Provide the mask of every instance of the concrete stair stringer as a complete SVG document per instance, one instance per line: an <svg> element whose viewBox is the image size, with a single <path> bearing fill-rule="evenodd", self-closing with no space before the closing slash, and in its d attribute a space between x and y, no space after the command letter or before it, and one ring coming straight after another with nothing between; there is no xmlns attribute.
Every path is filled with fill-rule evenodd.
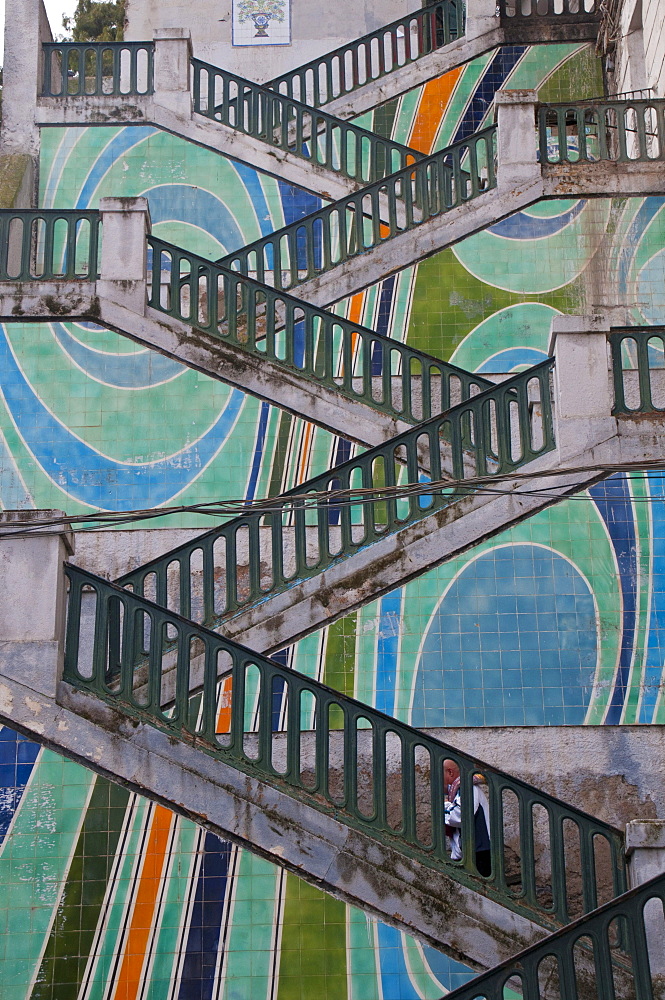
<svg viewBox="0 0 665 1000"><path fill-rule="evenodd" d="M656 196L665 193L665 181L662 162L603 162L594 163L545 165L534 170L531 177L513 186L506 185L491 189L460 205L339 264L324 273L287 289L291 293L313 304L324 307L356 293L473 235L544 199L577 198L612 198Z"/></svg>
<svg viewBox="0 0 665 1000"><path fill-rule="evenodd" d="M37 126L125 126L150 125L215 152L241 162L317 195L325 200L337 200L362 188L365 182L351 180L338 173L230 127L203 116L170 108L158 102L155 97L90 97L67 101L56 98L40 97L36 110Z"/></svg>
<svg viewBox="0 0 665 1000"><path fill-rule="evenodd" d="M607 418L607 435L585 450L569 456L562 468L559 451L554 451L525 466L514 479L488 485L494 492L474 493L343 558L323 572L220 622L217 629L227 636L268 655L418 577L427 571L573 494L578 493L610 475L612 467L630 465L636 468L663 461L662 438L663 416L654 415L647 419L642 415L634 418Z"/></svg>
<svg viewBox="0 0 665 1000"><path fill-rule="evenodd" d="M273 863L288 869L312 884L445 952L476 969L488 969L545 935L545 929L407 855L352 828L281 791L149 725L128 718L101 701L60 682L55 693L36 691L17 680L6 663L7 643L0 657L0 719L29 737L150 798Z"/></svg>
<svg viewBox="0 0 665 1000"><path fill-rule="evenodd" d="M482 18L483 23L475 24L472 17L468 15L466 35L414 61L393 70L381 78L373 80L347 94L340 95L321 105L324 112L347 120L366 112L504 45L560 44L574 42L584 43L595 42L597 34L597 23L556 23L556 17L544 24L542 18L536 16L533 25L522 19L515 25L508 23L501 26L497 17ZM475 36L469 33L476 29Z"/></svg>
<svg viewBox="0 0 665 1000"><path fill-rule="evenodd" d="M0 283L0 321L42 322L76 320L90 320L187 366L251 394L363 446L372 447L382 443L412 426L363 402L339 393L335 389L302 376L295 370L248 352L220 338L149 307L141 311L141 296L132 297L122 295L122 289L117 289L117 297L110 297L108 283L100 282L48 282Z"/></svg>

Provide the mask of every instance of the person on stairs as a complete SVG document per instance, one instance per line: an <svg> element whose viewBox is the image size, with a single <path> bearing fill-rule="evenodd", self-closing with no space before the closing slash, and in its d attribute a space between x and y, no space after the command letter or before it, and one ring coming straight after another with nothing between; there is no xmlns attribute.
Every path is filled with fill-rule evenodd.
<svg viewBox="0 0 665 1000"><path fill-rule="evenodd" d="M447 758L444 762L444 783L446 794L444 802L446 831L452 838L451 860L462 860L461 826L462 818L460 791L460 770L456 762ZM475 854L476 868L481 875L488 877L491 873L491 858L489 828L489 806L486 795L479 785L481 779L474 776L473 794L474 798Z"/></svg>

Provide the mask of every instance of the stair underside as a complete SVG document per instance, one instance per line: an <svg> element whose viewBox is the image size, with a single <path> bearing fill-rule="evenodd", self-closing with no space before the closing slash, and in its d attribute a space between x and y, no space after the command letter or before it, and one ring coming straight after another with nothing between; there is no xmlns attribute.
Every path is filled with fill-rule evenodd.
<svg viewBox="0 0 665 1000"><path fill-rule="evenodd" d="M477 969L488 969L546 934L543 928L442 874L279 791L146 724L129 719L101 701L61 683L57 695L24 686L22 668L31 651L27 648L11 663L7 646L0 653L0 719L33 739L164 805L224 838L233 841L332 894L419 938Z"/></svg>
<svg viewBox="0 0 665 1000"><path fill-rule="evenodd" d="M598 28L597 23L555 23L555 18L543 24L537 16L532 24L522 19L516 24L498 25L498 18L483 32L472 38L466 35L402 67L397 68L382 78L370 81L347 95L341 95L322 105L323 110L342 119L348 120L397 97L412 89L446 73L504 45L527 45L595 42Z"/></svg>
<svg viewBox="0 0 665 1000"><path fill-rule="evenodd" d="M259 170L317 195L326 200L336 200L360 189L364 182L347 179L341 174L201 115L180 113L159 103L151 96L92 97L67 100L55 98L41 98L36 108L37 124L41 126L153 126L235 160L249 164Z"/></svg>
<svg viewBox="0 0 665 1000"><path fill-rule="evenodd" d="M489 190L439 216L434 217L318 275L286 289L290 293L320 307L328 306L360 291L469 237L542 200L578 198L606 198L658 196L665 190L663 162L623 163L602 161L595 163L546 165L534 174L533 179L516 188L506 186Z"/></svg>

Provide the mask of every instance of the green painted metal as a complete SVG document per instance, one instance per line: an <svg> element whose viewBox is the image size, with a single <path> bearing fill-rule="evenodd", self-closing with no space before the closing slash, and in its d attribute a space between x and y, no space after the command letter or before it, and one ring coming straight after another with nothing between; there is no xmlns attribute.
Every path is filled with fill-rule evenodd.
<svg viewBox="0 0 665 1000"><path fill-rule="evenodd" d="M272 146L353 180L366 184L379 179L423 158L423 154L377 134L282 95L268 88L196 59L192 59L193 81L193 107L197 113L267 143Z"/></svg>
<svg viewBox="0 0 665 1000"><path fill-rule="evenodd" d="M553 24L569 23L574 24L590 21L599 22L601 13L601 0L497 0L497 5L502 22L529 22L550 20Z"/></svg>
<svg viewBox="0 0 665 1000"><path fill-rule="evenodd" d="M51 97L124 96L128 95L139 96L153 93L154 81L154 43L150 41L118 42L69 42L43 43L43 73L42 96Z"/></svg>
<svg viewBox="0 0 665 1000"><path fill-rule="evenodd" d="M97 280L100 255L101 219L98 211L54 210L39 209L31 211L0 210L0 281L89 280Z"/></svg>
<svg viewBox="0 0 665 1000"><path fill-rule="evenodd" d="M220 259L218 263L281 289L292 288L332 269L342 263L365 254L375 247L434 218L439 217L496 186L495 150L496 126L492 125L420 161L335 202Z"/></svg>
<svg viewBox="0 0 665 1000"><path fill-rule="evenodd" d="M448 993L444 1000L506 1000L507 989L529 1000L538 1000L555 997L559 1000L617 1000L624 997L633 1000L659 1000L662 996L662 973L650 971L650 955L657 954L659 966L662 961L662 930L659 934L665 900L665 876L658 875L579 919L467 984ZM653 916L653 925L647 930L647 921ZM645 914L646 907L653 907L651 914Z"/></svg>
<svg viewBox="0 0 665 1000"><path fill-rule="evenodd" d="M540 156L541 163L571 163L607 160L627 163L665 161L665 99L655 100L605 100L563 104L540 105L538 113Z"/></svg>
<svg viewBox="0 0 665 1000"><path fill-rule="evenodd" d="M340 96L352 93L368 83L381 79L400 67L413 63L462 36L465 28L465 8L463 0L439 0L322 55L268 82L266 86L288 97L318 108Z"/></svg>
<svg viewBox="0 0 665 1000"><path fill-rule="evenodd" d="M410 423L418 423L491 386L491 382L400 343L210 261L150 235L147 242L152 251L148 304L252 355L267 360L356 401Z"/></svg>
<svg viewBox="0 0 665 1000"><path fill-rule="evenodd" d="M241 515L121 577L118 582L164 606L175 606L180 614L212 627L235 613L317 575L382 538L430 516L472 492L474 484L464 487L464 479L507 474L555 447L550 394L550 373L554 360L550 359L367 451L271 500L266 510L256 509ZM400 483L417 484L436 483L428 493L414 493L398 499L391 492ZM541 418L536 422L533 409L535 401L541 406ZM338 490L351 491L343 501L335 499ZM174 575L178 578L177 594L172 592ZM367 497L367 491L378 496L379 503Z"/></svg>
<svg viewBox="0 0 665 1000"><path fill-rule="evenodd" d="M614 400L613 415L624 414L665 412L665 397L661 406L654 401L655 389L652 382L652 371L657 370L664 374L665 327L648 327L646 328L633 328L613 329L608 336L611 348L614 391ZM637 394L636 405L631 405L634 395L626 384L626 372L637 370ZM624 369L624 359L636 367Z"/></svg>
<svg viewBox="0 0 665 1000"><path fill-rule="evenodd" d="M64 682L95 695L132 718L141 720L270 785L482 893L550 928L569 921L577 905L587 912L595 908L601 893L619 894L626 889L622 834L611 826L417 730L143 598L73 566L68 566L69 602L64 673ZM443 763L449 757L460 766L463 858L451 861L445 834ZM489 799L492 872L487 878L476 870L473 781L481 771ZM332 755L332 730L342 728L343 766ZM581 898L577 900L566 869L578 865L581 872ZM273 710L277 702L281 707L279 724ZM258 722L253 725L254 705L258 703ZM397 780L389 774L399 760Z"/></svg>

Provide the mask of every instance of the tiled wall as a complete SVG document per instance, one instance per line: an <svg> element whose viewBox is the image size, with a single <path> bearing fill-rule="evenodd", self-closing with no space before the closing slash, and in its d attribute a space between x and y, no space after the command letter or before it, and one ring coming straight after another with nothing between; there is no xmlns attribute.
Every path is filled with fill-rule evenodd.
<svg viewBox="0 0 665 1000"><path fill-rule="evenodd" d="M0 1000L392 1000L438 997L470 974L458 964L157 807L4 729L0 734ZM297 644L282 655L291 666L417 725L523 725L663 721L661 630L665 605L665 530L659 474L611 480L557 505ZM0 501L4 507L61 507L71 514L277 493L347 457L349 443L89 324L7 325L0 330ZM663 323L663 199L549 203L535 207L361 294L339 307L366 324L471 370L516 371L545 357L551 315L582 310L608 261L621 300L633 303L634 322ZM150 128L45 129L42 143L41 198L44 207L94 207L103 195L147 195L157 234L213 258L313 209L317 200L275 180ZM589 49L552 45L536 49L512 47L478 60L362 118L369 126L429 152L481 125L497 87L538 87L544 100L600 93L597 66ZM195 518L180 516L162 523L198 526Z"/></svg>

